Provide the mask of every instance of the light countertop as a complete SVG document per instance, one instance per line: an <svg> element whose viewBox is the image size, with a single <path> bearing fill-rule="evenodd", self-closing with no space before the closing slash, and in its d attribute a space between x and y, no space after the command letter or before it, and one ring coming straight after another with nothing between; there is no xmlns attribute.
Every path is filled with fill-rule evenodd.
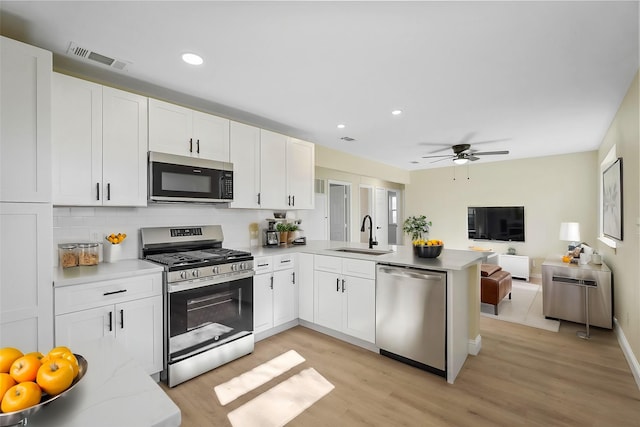
<svg viewBox="0 0 640 427"><path fill-rule="evenodd" d="M50 403L28 419L28 426L33 427L45 426L50 427L114 427L168 427L179 426L181 422L181 411L155 381L109 336L72 349L76 353L82 355L88 362L87 372L77 385L66 395Z"/></svg>
<svg viewBox="0 0 640 427"><path fill-rule="evenodd" d="M421 258L413 254L413 246L392 245L384 246L374 246L373 250L386 250L391 252L387 254L375 255L344 252L336 251L336 249L344 248L367 249L368 245L364 243L329 241L307 241L307 245L293 245L269 247L261 247L249 249L255 257L270 256L287 253L310 253L320 255L337 256L345 258L352 258L373 261L378 263L398 265L424 269L445 270L462 270L484 259L488 253L478 251L449 249L445 247L438 258Z"/></svg>
<svg viewBox="0 0 640 427"><path fill-rule="evenodd" d="M75 285L99 281L116 279L162 272L164 267L147 261L136 259L124 259L117 262L111 263L100 263L94 266L79 266L64 269L60 267L55 268L53 272L54 287Z"/></svg>

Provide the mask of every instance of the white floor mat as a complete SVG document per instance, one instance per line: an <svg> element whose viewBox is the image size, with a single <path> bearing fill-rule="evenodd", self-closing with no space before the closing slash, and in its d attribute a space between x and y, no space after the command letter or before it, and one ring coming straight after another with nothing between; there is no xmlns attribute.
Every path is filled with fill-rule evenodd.
<svg viewBox="0 0 640 427"><path fill-rule="evenodd" d="M279 427L285 425L324 396L335 387L313 368L308 368L282 382L250 401L229 413L228 417L233 427Z"/></svg>
<svg viewBox="0 0 640 427"><path fill-rule="evenodd" d="M226 405L239 397L271 380L305 361L305 359L294 350L291 350L259 366L234 378L225 383L218 385L214 389L219 400L222 405Z"/></svg>
<svg viewBox="0 0 640 427"><path fill-rule="evenodd" d="M481 315L520 324L556 332L559 330L560 322L556 320L546 319L543 314L542 299L542 289L541 285L527 282L515 281L512 282L512 299L510 300L506 296L500 303L498 309L498 316L494 316L494 306L489 304L481 303Z"/></svg>

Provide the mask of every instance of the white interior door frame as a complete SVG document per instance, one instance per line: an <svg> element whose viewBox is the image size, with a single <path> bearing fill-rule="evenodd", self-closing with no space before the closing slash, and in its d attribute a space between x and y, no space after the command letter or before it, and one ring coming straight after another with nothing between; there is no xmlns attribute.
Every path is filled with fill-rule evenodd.
<svg viewBox="0 0 640 427"><path fill-rule="evenodd" d="M380 246L388 246L388 204L387 189L382 187L376 187L375 192L374 203L375 209L373 218L374 228L373 232L376 240Z"/></svg>
<svg viewBox="0 0 640 427"><path fill-rule="evenodd" d="M351 226L350 222L351 212L351 183L347 182L332 180L328 180L328 210L329 240L350 241L350 232ZM341 187L344 200L334 200L335 194L332 194L332 189L336 189L337 187ZM335 205L341 201L342 205Z"/></svg>

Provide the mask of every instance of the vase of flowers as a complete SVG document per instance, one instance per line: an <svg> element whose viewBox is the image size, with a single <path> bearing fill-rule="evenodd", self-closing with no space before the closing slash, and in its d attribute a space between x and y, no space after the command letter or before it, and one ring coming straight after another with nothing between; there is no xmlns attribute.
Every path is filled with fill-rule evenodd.
<svg viewBox="0 0 640 427"><path fill-rule="evenodd" d="M424 234L428 234L432 221L427 221L426 216L422 215L418 216L409 216L404 222L403 231L411 236L412 242L422 238Z"/></svg>

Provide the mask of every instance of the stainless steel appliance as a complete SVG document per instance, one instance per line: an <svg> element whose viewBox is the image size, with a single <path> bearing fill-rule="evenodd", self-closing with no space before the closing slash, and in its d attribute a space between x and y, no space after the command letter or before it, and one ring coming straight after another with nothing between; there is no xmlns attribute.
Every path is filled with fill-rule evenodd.
<svg viewBox="0 0 640 427"><path fill-rule="evenodd" d="M275 221L268 221L268 228L263 230L263 246L277 246L280 244L279 237L279 232L275 228Z"/></svg>
<svg viewBox="0 0 640 427"><path fill-rule="evenodd" d="M220 225L141 228L142 258L164 266L164 368L160 378L171 387L244 355L251 353L254 348L253 323L253 256L248 252L222 248L223 234Z"/></svg>
<svg viewBox="0 0 640 427"><path fill-rule="evenodd" d="M233 167L232 163L153 152L149 152L149 199L158 202L196 202L200 203L233 202Z"/></svg>
<svg viewBox="0 0 640 427"><path fill-rule="evenodd" d="M545 260L542 265L542 280L543 312L545 317L565 320L578 323L586 323L588 314L588 321L593 326L612 329L613 325L611 270L604 264L583 264L563 263L559 255Z"/></svg>
<svg viewBox="0 0 640 427"><path fill-rule="evenodd" d="M378 264L376 274L376 344L381 354L444 377L446 376L446 273L438 271L425 270L400 266Z"/></svg>

